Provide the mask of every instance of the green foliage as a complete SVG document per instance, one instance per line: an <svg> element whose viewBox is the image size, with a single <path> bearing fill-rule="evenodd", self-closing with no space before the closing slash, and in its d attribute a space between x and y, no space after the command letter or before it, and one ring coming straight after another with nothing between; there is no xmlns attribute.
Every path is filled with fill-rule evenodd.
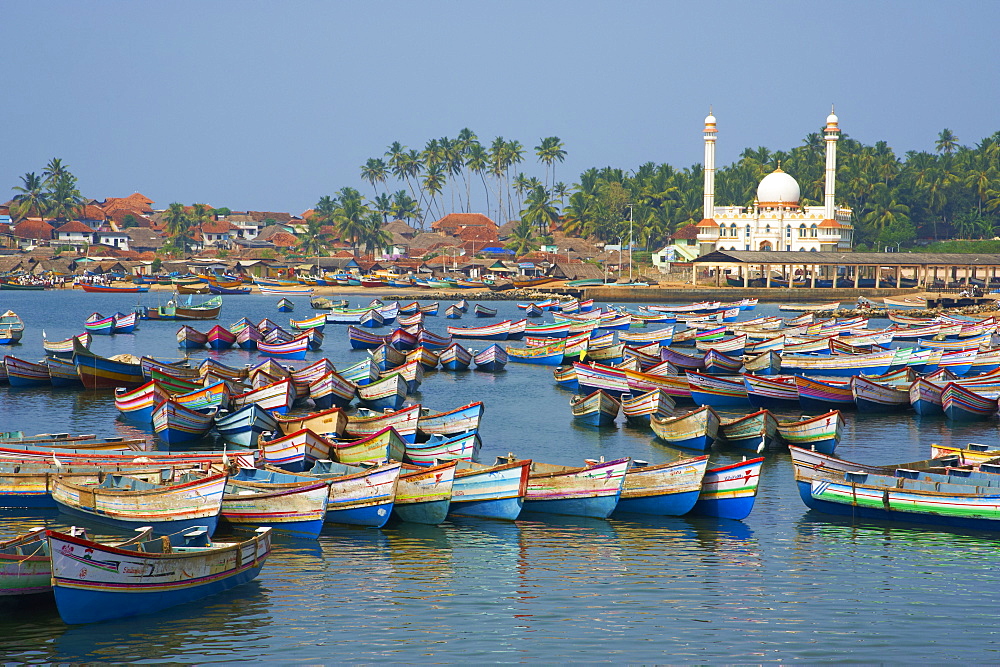
<svg viewBox="0 0 1000 667"><path fill-rule="evenodd" d="M152 262L150 266L151 272L155 274L161 270L162 266L162 262L160 258L156 257Z"/></svg>
<svg viewBox="0 0 1000 667"><path fill-rule="evenodd" d="M137 227L138 223L134 215L128 213L123 219L123 228L130 228Z"/></svg>
<svg viewBox="0 0 1000 667"><path fill-rule="evenodd" d="M1000 240L991 240L974 241L968 240L961 240L941 241L927 245L914 250L921 252L948 253L996 254L1000 254Z"/></svg>

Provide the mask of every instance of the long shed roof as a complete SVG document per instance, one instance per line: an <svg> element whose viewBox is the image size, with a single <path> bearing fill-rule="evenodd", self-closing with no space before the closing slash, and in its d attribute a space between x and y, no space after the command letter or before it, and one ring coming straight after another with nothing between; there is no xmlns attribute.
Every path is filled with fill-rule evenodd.
<svg viewBox="0 0 1000 667"><path fill-rule="evenodd" d="M693 263L710 264L801 264L907 266L922 265L953 266L1000 266L1000 254L950 253L847 253L788 251L725 251L719 250L694 259Z"/></svg>

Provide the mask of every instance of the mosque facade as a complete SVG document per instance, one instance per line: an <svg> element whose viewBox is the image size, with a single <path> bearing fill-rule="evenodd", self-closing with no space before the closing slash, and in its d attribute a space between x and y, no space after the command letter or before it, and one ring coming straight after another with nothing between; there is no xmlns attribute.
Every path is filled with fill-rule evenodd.
<svg viewBox="0 0 1000 667"><path fill-rule="evenodd" d="M705 119L704 138L705 146L703 219L697 225L697 242L700 256L718 250L844 252L851 250L853 239L852 210L835 204L836 148L840 132L837 116L831 111L824 130L826 153L824 199L823 206L805 206L800 204L800 188L794 177L778 168L760 181L753 206L715 206L715 144L717 131L715 115L711 114Z"/></svg>

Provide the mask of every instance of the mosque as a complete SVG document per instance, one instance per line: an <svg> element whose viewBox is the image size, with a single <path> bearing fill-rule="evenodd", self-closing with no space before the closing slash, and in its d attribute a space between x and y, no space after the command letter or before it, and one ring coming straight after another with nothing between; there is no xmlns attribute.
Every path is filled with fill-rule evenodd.
<svg viewBox="0 0 1000 667"><path fill-rule="evenodd" d="M794 177L778 168L763 178L757 187L757 195L752 207L715 205L715 165L716 117L711 113L705 118L704 137L705 146L703 219L697 225L696 241L699 256L718 250L843 252L851 250L853 237L852 210L835 204L836 147L840 132L837 116L831 111L824 130L826 149L824 204L820 206L800 206L800 188Z"/></svg>

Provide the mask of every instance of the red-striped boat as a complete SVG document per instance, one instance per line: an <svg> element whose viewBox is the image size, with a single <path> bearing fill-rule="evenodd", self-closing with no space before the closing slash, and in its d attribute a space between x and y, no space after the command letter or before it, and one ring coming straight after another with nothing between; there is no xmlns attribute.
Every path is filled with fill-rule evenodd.
<svg viewBox="0 0 1000 667"><path fill-rule="evenodd" d="M304 359L308 349L309 339L308 335L302 335L287 342L283 342L271 344L263 341L258 342L257 349L260 354L271 356L278 358L300 360Z"/></svg>

